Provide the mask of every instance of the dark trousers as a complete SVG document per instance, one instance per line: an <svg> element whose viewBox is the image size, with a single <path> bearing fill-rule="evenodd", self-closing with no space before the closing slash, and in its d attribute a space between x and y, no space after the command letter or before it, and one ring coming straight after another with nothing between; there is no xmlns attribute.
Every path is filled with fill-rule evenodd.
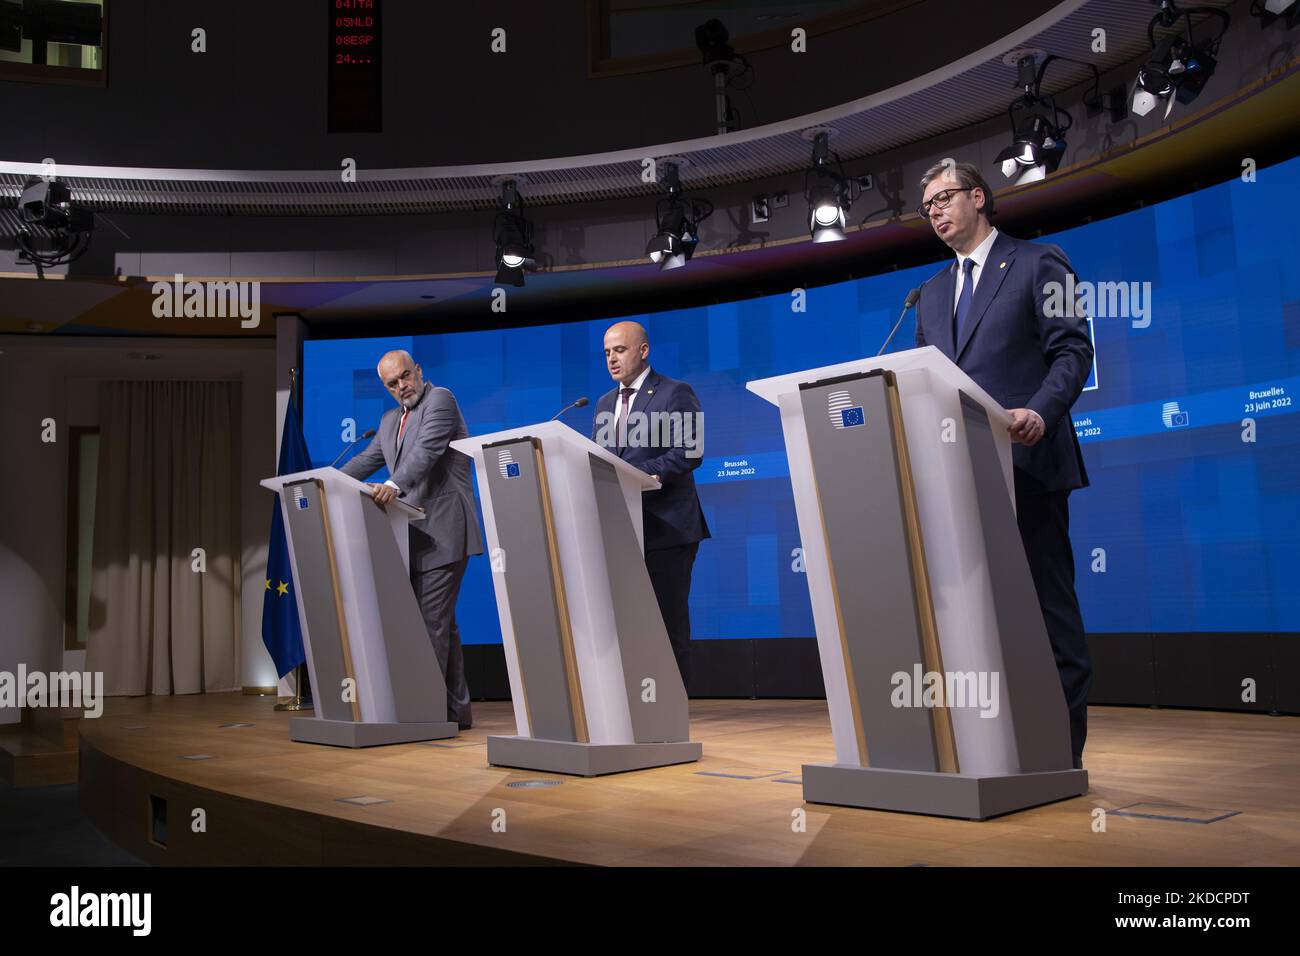
<svg viewBox="0 0 1300 956"><path fill-rule="evenodd" d="M1080 767L1087 731L1087 699L1092 680L1092 667L1074 583L1074 562L1069 535L1068 491L1039 494L1023 493L1017 485L1016 503L1019 529L1064 693L1069 716L1072 752L1075 766Z"/></svg>
<svg viewBox="0 0 1300 956"><path fill-rule="evenodd" d="M699 547L699 542L646 552L646 565L682 680L689 693L690 648L691 632L689 610L689 599L693 566Z"/></svg>
<svg viewBox="0 0 1300 956"><path fill-rule="evenodd" d="M456 721L463 730L473 725L468 686L466 681L461 640L455 617L455 607L462 579L469 561L468 556L459 561L424 571L411 571L411 581L433 647L446 684L448 721Z"/></svg>

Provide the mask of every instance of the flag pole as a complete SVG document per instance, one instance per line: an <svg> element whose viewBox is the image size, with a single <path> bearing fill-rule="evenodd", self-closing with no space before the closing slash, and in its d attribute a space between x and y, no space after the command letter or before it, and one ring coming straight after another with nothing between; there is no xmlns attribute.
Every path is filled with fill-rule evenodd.
<svg viewBox="0 0 1300 956"><path fill-rule="evenodd" d="M294 671L295 692L293 697L284 702L278 703L274 706L274 711L295 712L315 709L312 699L303 695L303 686L307 679L306 662L298 664Z"/></svg>

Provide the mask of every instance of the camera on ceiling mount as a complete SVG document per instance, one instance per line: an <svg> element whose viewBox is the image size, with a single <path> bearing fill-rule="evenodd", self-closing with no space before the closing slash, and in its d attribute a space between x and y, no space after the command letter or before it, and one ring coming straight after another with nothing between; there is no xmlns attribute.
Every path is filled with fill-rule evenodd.
<svg viewBox="0 0 1300 956"><path fill-rule="evenodd" d="M19 250L18 263L32 263L41 277L45 268L66 264L76 260L88 250L94 226L94 215L89 209L74 202L68 185L57 180L41 178L29 181L24 187L18 203L18 209L22 225L16 238Z"/></svg>

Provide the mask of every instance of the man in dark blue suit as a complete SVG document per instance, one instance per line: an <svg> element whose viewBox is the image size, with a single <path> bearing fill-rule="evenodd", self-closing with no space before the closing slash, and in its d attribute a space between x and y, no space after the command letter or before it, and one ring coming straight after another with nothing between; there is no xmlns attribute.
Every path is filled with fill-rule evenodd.
<svg viewBox="0 0 1300 956"><path fill-rule="evenodd" d="M697 495L693 471L701 463L703 447L702 413L697 396L688 384L658 374L648 365L649 345L646 330L636 322L624 321L611 326L604 335L604 353L607 369L617 386L597 400L593 439L636 467L657 478L663 487L642 494L643 526L646 565L684 685L689 689L690 639L689 597L692 572L700 541L711 536Z"/></svg>
<svg viewBox="0 0 1300 956"><path fill-rule="evenodd" d="M919 211L956 255L957 260L924 284L917 305L917 346L934 345L1010 412L1017 521L1069 711L1074 764L1080 768L1086 735L1086 707L1092 669L1074 583L1074 562L1069 536L1068 499L1071 490L1089 485L1070 411L1091 371L1093 350L1085 316L1076 308L1053 309L1048 299L1059 300L1073 269L1059 246L1016 240L990 226L994 199L986 181L972 164L947 162L930 168L922 180L923 201Z"/></svg>

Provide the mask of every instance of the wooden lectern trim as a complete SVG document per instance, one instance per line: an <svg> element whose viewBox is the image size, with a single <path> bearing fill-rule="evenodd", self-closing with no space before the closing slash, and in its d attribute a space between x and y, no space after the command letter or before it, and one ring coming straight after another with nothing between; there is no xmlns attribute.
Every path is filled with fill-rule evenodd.
<svg viewBox="0 0 1300 956"><path fill-rule="evenodd" d="M531 438L538 478L546 539L552 571L551 580L556 604L562 651L576 741L589 744L590 739L579 673L560 557L544 456L540 440Z"/></svg>
<svg viewBox="0 0 1300 956"><path fill-rule="evenodd" d="M350 646L350 641L345 612L341 600L340 583L334 548L330 517L324 484L320 479L313 479L318 488L321 504L320 510L326 545L326 552L331 580L332 592L341 640L341 648L345 678L352 680L353 698L351 706L353 720L358 722L362 720L359 702L359 686L355 676ZM313 688L313 693L323 693L325 688Z"/></svg>

